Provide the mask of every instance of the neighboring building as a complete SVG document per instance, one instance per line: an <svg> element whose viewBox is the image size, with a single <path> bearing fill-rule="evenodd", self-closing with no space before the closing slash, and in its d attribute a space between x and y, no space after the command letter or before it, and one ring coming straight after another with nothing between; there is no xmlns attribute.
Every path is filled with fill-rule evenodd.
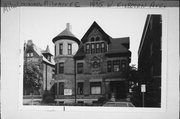
<svg viewBox="0 0 180 119"><path fill-rule="evenodd" d="M82 43L79 49L74 57L76 64L76 74L75 78L76 86L76 101L80 103L92 103L103 97L114 100L125 99L127 98L128 90L128 86L127 73L129 69L129 65L131 56L131 52L129 50L129 37L121 38L113 38L106 34L100 26L95 22L94 22L85 34L81 40Z"/></svg>
<svg viewBox="0 0 180 119"><path fill-rule="evenodd" d="M74 61L73 57L78 49L79 48L80 42L71 32L71 27L69 23L66 24L66 29L59 34L54 38L53 37L53 42L55 46L55 58L54 56L55 64L55 83L52 89L55 93L56 95L56 101L62 102L60 101L65 101L65 103L73 103L75 98L75 76L74 65Z"/></svg>
<svg viewBox="0 0 180 119"><path fill-rule="evenodd" d="M138 66L139 78L140 84L146 84L145 101L145 106L150 107L160 107L161 105L161 61L162 61L161 56L162 50L161 52L162 25L161 15L148 15L146 21L143 32L142 37L139 48L138 55Z"/></svg>
<svg viewBox="0 0 180 119"><path fill-rule="evenodd" d="M53 84L54 80L54 69L55 71L54 64L55 66L54 60L51 53L50 54L49 46L47 46L46 50L43 50L36 46L32 41L33 40L28 40L28 41L24 46L24 64L33 65L34 65L40 70L41 74L41 75L37 76L41 79L42 79L42 85L40 90L35 90L34 94L41 94L46 90L50 90ZM24 89L24 95L28 95L32 92L28 89ZM25 66L24 69L25 70L27 70Z"/></svg>

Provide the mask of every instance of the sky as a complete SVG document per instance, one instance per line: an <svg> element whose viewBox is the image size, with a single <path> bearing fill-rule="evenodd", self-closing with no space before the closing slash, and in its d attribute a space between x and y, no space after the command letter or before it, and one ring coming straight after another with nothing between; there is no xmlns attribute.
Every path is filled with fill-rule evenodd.
<svg viewBox="0 0 180 119"><path fill-rule="evenodd" d="M72 33L80 40L90 27L95 20L105 32L113 38L130 37L130 51L132 52L131 61L130 65L135 64L137 68L138 54L138 50L147 15L147 14L151 13L148 10L136 9L110 8L59 8L53 7L55 8L47 7L22 7L20 13L20 38L22 42L29 41L27 40L32 40L36 45L42 49L46 49L47 45L49 45L51 54L54 54L54 45L52 39L56 36L66 28L66 23L70 23L72 28Z"/></svg>

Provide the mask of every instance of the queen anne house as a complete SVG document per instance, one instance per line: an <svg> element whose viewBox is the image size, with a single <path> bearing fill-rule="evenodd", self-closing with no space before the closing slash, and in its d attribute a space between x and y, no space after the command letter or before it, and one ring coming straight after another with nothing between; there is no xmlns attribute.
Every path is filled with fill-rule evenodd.
<svg viewBox="0 0 180 119"><path fill-rule="evenodd" d="M36 90L34 89L33 93L39 95L43 94L45 90L50 90L53 85L54 81L54 67L55 63L54 62L53 55L50 53L49 46L47 46L46 50L43 50L35 45L32 41L33 40L28 40L28 42L24 44L24 62L25 66L29 65L30 66L34 66L39 70L39 74L37 73L38 76L35 77L39 78L39 79L41 86L39 90ZM30 86L27 86L27 84L25 88L24 86L23 94L26 95L28 95L33 92L32 91L31 86L30 88L26 88ZM27 67L23 67L26 68L23 70L27 71L28 70ZM32 78L31 80L33 80Z"/></svg>
<svg viewBox="0 0 180 119"><path fill-rule="evenodd" d="M56 69L54 90L56 94L56 101L63 103L93 103L103 97L111 100L113 97L115 100L126 99L128 94L128 86L127 73L129 69L129 65L131 57L131 53L129 49L129 37L117 38L113 38L106 33L95 21L85 34L80 41L72 34L70 28L71 28L69 24L67 24L67 28L58 35L52 40L55 45L55 57Z"/></svg>

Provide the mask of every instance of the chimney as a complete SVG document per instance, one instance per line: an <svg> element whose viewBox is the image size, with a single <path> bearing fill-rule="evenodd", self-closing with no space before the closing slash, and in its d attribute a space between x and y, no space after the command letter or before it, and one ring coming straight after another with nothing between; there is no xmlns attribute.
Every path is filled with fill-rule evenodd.
<svg viewBox="0 0 180 119"><path fill-rule="evenodd" d="M28 40L27 45L29 46L33 44L32 40Z"/></svg>
<svg viewBox="0 0 180 119"><path fill-rule="evenodd" d="M45 51L45 52L50 53L49 46L48 44L47 47Z"/></svg>
<svg viewBox="0 0 180 119"><path fill-rule="evenodd" d="M71 27L70 23L67 23L66 25L66 29L71 32L72 31L72 27Z"/></svg>

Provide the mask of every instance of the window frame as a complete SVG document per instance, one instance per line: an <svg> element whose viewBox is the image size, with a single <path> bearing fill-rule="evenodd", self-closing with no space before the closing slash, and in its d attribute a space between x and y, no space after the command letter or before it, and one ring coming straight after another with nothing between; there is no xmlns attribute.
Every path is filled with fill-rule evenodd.
<svg viewBox="0 0 180 119"><path fill-rule="evenodd" d="M96 53L100 53L100 43L96 43Z"/></svg>
<svg viewBox="0 0 180 119"><path fill-rule="evenodd" d="M86 46L86 53L89 54L91 50L91 48L90 50L91 44L87 43ZM88 46L88 47L87 48L87 46Z"/></svg>
<svg viewBox="0 0 180 119"><path fill-rule="evenodd" d="M79 95L83 95L84 93L84 82L78 82L77 85L77 94Z"/></svg>
<svg viewBox="0 0 180 119"><path fill-rule="evenodd" d="M101 42L101 53L104 53L105 51L105 42Z"/></svg>
<svg viewBox="0 0 180 119"><path fill-rule="evenodd" d="M63 74L64 72L64 62L60 62L59 65L59 74ZM62 63L62 67L61 65Z"/></svg>
<svg viewBox="0 0 180 119"><path fill-rule="evenodd" d="M95 41L100 41L100 36L96 36Z"/></svg>
<svg viewBox="0 0 180 119"><path fill-rule="evenodd" d="M91 43L91 52L92 54L95 53L95 43Z"/></svg>
<svg viewBox="0 0 180 119"><path fill-rule="evenodd" d="M59 55L63 55L63 43L60 43L59 46Z"/></svg>
<svg viewBox="0 0 180 119"><path fill-rule="evenodd" d="M123 71L125 71L127 67L127 62L126 64L127 61L126 60L122 60L121 63L122 72ZM122 66L125 65L125 67Z"/></svg>
<svg viewBox="0 0 180 119"><path fill-rule="evenodd" d="M84 63L82 62L78 62L77 65L77 74L83 74L84 70Z"/></svg>
<svg viewBox="0 0 180 119"><path fill-rule="evenodd" d="M113 71L112 69L113 65L112 67L112 61L107 61L107 72L112 72Z"/></svg>
<svg viewBox="0 0 180 119"><path fill-rule="evenodd" d="M59 82L58 95L64 95L64 82Z"/></svg>
<svg viewBox="0 0 180 119"><path fill-rule="evenodd" d="M90 94L93 95L98 95L102 94L102 86L101 82L90 82ZM100 91L99 93L95 92L97 93L93 93L92 88L100 88L99 92Z"/></svg>
<svg viewBox="0 0 180 119"><path fill-rule="evenodd" d="M119 72L120 71L120 60L114 60L113 63L113 72ZM119 70L117 71L115 70L115 66L117 66L118 64L118 68Z"/></svg>
<svg viewBox="0 0 180 119"><path fill-rule="evenodd" d="M92 36L90 39L90 42L94 42L95 40L94 36L93 38Z"/></svg>
<svg viewBox="0 0 180 119"><path fill-rule="evenodd" d="M72 44L70 43L68 43L68 55L72 55Z"/></svg>

